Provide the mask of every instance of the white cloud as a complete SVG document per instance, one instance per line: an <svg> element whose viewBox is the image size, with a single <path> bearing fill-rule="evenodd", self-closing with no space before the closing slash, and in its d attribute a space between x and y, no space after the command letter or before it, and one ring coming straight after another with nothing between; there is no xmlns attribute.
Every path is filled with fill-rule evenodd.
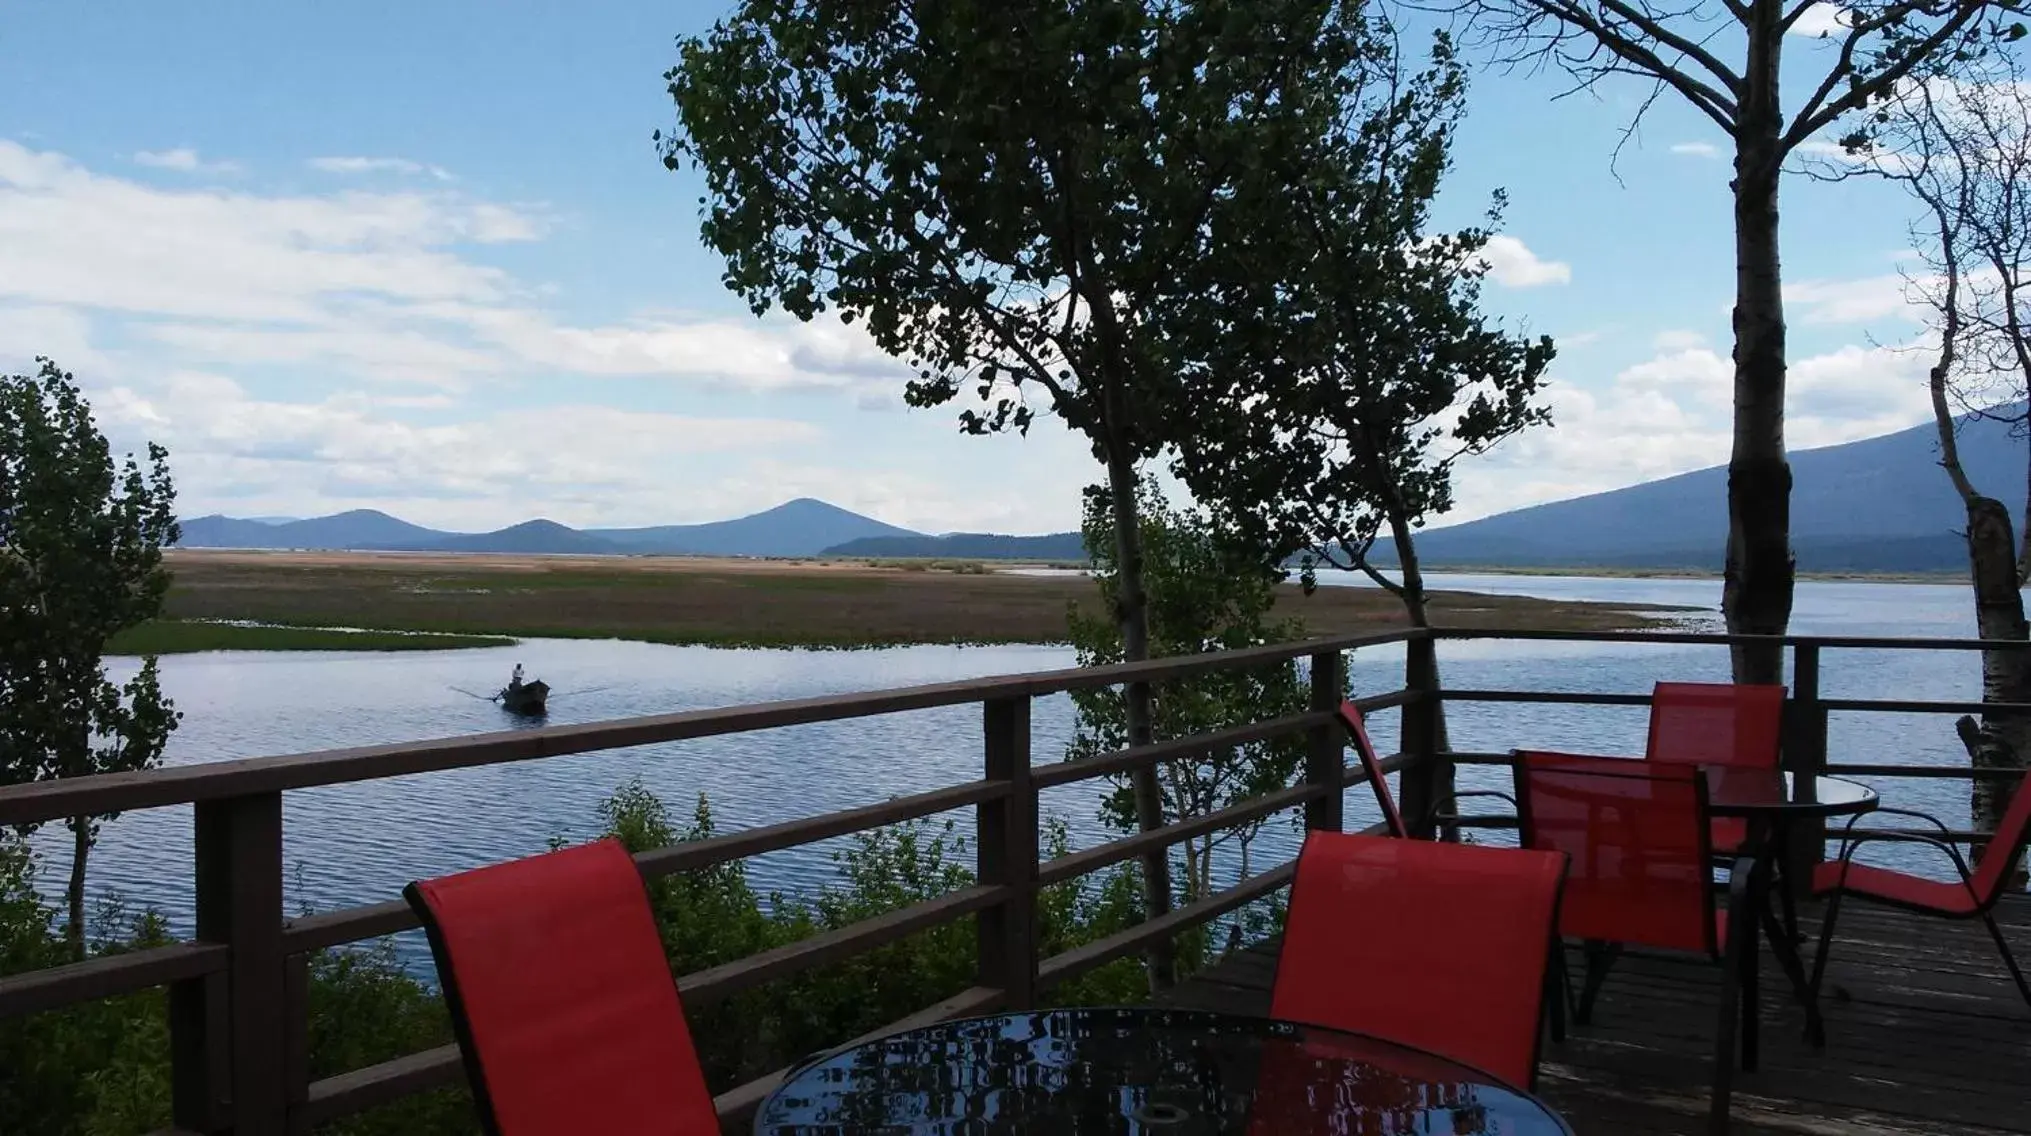
<svg viewBox="0 0 2031 1136"><path fill-rule="evenodd" d="M834 390L863 400L884 392L891 401L907 373L858 330L836 322L654 315L609 323L566 324L535 304L541 292L472 256L478 246L541 239L548 231L539 212L446 193L344 191L320 195L269 196L208 190L168 190L93 173L64 157L0 140L0 302L124 315L133 334L175 352L175 361L193 367L264 364L326 369L363 378L457 388L488 376L575 374L662 377L757 391Z"/></svg>
<svg viewBox="0 0 2031 1136"><path fill-rule="evenodd" d="M185 494L216 508L249 498L278 503L375 500L385 507L435 501L440 522L465 512L512 524L539 511L577 511L585 521L620 503L637 506L653 501L671 509L670 487L701 458L722 462L820 442L825 433L813 423L788 419L680 415L584 404L511 408L443 422L418 421L412 412L442 410L443 399L383 398L348 392L310 401L252 397L235 379L211 372L175 371L155 380L122 385L95 394L98 413L109 434L124 440L144 436L170 447Z"/></svg>
<svg viewBox="0 0 2031 1136"><path fill-rule="evenodd" d="M1460 464L1456 475L1462 508L1445 518L1449 524L1533 504L1592 493L1726 463L1730 452L1733 367L1726 355L1668 334L1659 335L1659 354L1619 371L1606 384L1584 385L1572 380L1557 382L1547 390L1556 425L1520 435L1488 456ZM1786 437L1791 450L1831 445L1906 428L1928 417L1924 353L1901 348L1852 346L1793 361L1788 372Z"/></svg>
<svg viewBox="0 0 2031 1136"><path fill-rule="evenodd" d="M1508 287L1523 288L1552 284L1569 283L1571 276L1570 267L1566 263L1541 259L1519 239L1509 235L1497 235L1490 238L1482 256L1489 266L1490 276L1498 283Z"/></svg>
<svg viewBox="0 0 2031 1136"><path fill-rule="evenodd" d="M239 168L235 163L222 161L216 162L204 162L195 150L188 148L177 148L163 151L139 151L132 156L133 162L148 167L195 173L226 173L237 172Z"/></svg>
<svg viewBox="0 0 2031 1136"><path fill-rule="evenodd" d="M1721 150L1714 144L1702 141L1675 143L1669 147L1670 153L1716 160L1722 156Z"/></svg>
<svg viewBox="0 0 2031 1136"><path fill-rule="evenodd" d="M486 262L490 246L548 237L544 212L438 188L281 193L152 185L87 168L64 155L0 140L0 365L48 352L79 373L117 445L159 440L171 447L186 511L297 515L370 506L451 528L495 527L543 513L572 524L645 524L718 519L808 494L923 529L1061 530L1077 523L1078 490L1098 474L1082 441L1046 424L1001 452L993 441L959 438L948 414L860 418L881 435L821 427L826 416L897 403L907 369L872 346L863 330L826 318L811 322L664 311L567 319L551 308L547 289ZM726 400L822 393L793 413ZM607 376L638 382L587 389ZM952 465L992 472L953 477Z"/></svg>
<svg viewBox="0 0 2031 1136"><path fill-rule="evenodd" d="M1782 292L1788 317L1804 324L1845 324L1864 323L1891 318L1916 319L1923 313L1908 301L1906 278L1897 274L1884 274L1865 278L1840 280L1806 280L1786 284Z"/></svg>
<svg viewBox="0 0 2031 1136"><path fill-rule="evenodd" d="M1813 38L1836 38L1853 25L1853 14L1851 10L1825 0L1820 0L1806 9L1788 31L1790 35Z"/></svg>
<svg viewBox="0 0 2031 1136"><path fill-rule="evenodd" d="M1697 332L1679 329L1661 331L1655 336L1653 342L1656 349L1660 352L1680 352L1704 346L1706 342L1705 336Z"/></svg>
<svg viewBox="0 0 2031 1136"><path fill-rule="evenodd" d="M896 464L910 454L869 452L814 423L792 419L671 414L587 404L511 408L479 413L444 396L407 397L341 393L318 399L258 398L229 376L205 371L178 371L91 391L100 421L122 449L152 438L169 446L187 514L290 515L376 507L417 522L452 529L494 529L539 516L579 526L617 526L708 521L754 512L807 495L920 531L1058 532L1077 524L1078 490L1101 475L1081 439L1047 421L1026 438L951 439L971 461L1006 474L982 485L941 472L939 461ZM949 423L925 423L949 438Z"/></svg>
<svg viewBox="0 0 2031 1136"><path fill-rule="evenodd" d="M427 174L441 181L453 180L451 173L443 167L395 157L329 156L310 159L306 164L311 168L323 172L345 174L361 174L387 172L409 175Z"/></svg>

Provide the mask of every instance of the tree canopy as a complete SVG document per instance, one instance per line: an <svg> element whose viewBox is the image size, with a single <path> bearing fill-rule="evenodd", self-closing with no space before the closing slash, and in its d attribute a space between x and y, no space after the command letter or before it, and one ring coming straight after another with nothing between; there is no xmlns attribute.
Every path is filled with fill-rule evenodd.
<svg viewBox="0 0 2031 1136"><path fill-rule="evenodd" d="M1328 138L1389 49L1363 5L1352 0L967 0L875 6L853 0L747 0L703 37L686 41L668 78L679 129L661 140L666 165L694 162L706 175L702 236L726 261L725 283L761 315L777 307L802 320L833 312L912 368L905 398L917 407L958 403L967 431L1027 430L1041 407L1085 436L1105 469L1119 573L1114 603L1125 661L1150 656L1136 496L1140 463L1194 437L1201 426L1178 412L1184 346L1164 337L1190 326L1242 328L1245 343L1266 346L1264 282L1294 287L1304 261L1262 259L1268 232L1287 227L1282 194L1310 176ZM1148 684L1129 683L1125 713L1130 746L1152 738ZM1171 893L1161 852L1143 860L1152 911L1160 914ZM1137 809L1145 829L1161 824L1161 796L1152 776L1138 776ZM1167 965L1153 957L1152 975L1162 984Z"/></svg>
<svg viewBox="0 0 2031 1136"><path fill-rule="evenodd" d="M1411 73L1392 58L1364 104L1349 108L1325 139L1311 176L1285 192L1287 228L1266 236L1262 260L1304 257L1302 282L1256 299L1275 314L1260 330L1275 345L1248 343L1245 329L1181 324L1172 340L1188 344L1180 365L1193 375L1184 398L1201 430L1195 444L1180 449L1178 470L1197 498L1216 507L1226 527L1279 562L1294 554L1333 568L1364 571L1408 602L1413 619L1423 619L1422 587L1415 570L1412 531L1452 507L1454 463L1549 417L1537 400L1554 349L1549 339L1512 336L1478 311L1485 252L1504 203L1498 192L1485 225L1448 233L1431 231L1431 208L1450 164L1450 143L1464 111L1465 80L1448 38L1439 36L1427 68ZM1368 555L1380 536L1391 536L1405 572L1400 582L1381 573Z"/></svg>
<svg viewBox="0 0 2031 1136"><path fill-rule="evenodd" d="M178 537L166 452L151 444L145 466L130 456L118 465L73 377L44 358L37 374L0 377L0 784L147 768L158 760L178 716L160 688L153 658L123 685L111 682L102 663L106 642L116 633L158 615L169 582L161 551ZM85 865L99 819L80 816L68 822L74 833L69 932L75 949L83 951Z"/></svg>

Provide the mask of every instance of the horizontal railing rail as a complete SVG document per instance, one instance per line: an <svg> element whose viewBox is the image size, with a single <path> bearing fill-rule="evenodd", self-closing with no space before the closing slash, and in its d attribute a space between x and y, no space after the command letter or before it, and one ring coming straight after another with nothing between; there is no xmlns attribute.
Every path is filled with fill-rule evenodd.
<svg viewBox="0 0 2031 1136"><path fill-rule="evenodd" d="M1444 628L1345 636L1117 666L1071 669L417 743L250 759L0 788L0 824L30 824L78 815L180 805L195 806L197 927L194 940L0 979L0 1019L166 985L171 990L173 1119L179 1132L290 1134L462 1079L457 1049L447 1045L314 1081L307 1076L308 958L313 952L414 929L416 918L399 900L282 918L282 796L322 786L975 703L984 709L984 776L887 801L644 851L635 860L649 880L960 810L975 811L975 882L957 890L677 979L687 1005L701 1006L964 919L976 922L980 962L975 984L884 1029L999 1008L1030 1006L1051 989L1286 888L1295 866L1285 862L1088 944L1039 958L1037 891L1283 811L1301 808L1307 828L1342 829L1345 790L1367 779L1361 766L1346 764L1333 709L1343 691L1347 651L1404 643L1408 674L1435 673L1433 651L1446 640L1599 641L1703 645L1780 644L1794 655L1785 744L1786 768L1869 777L2009 777L2014 771L1826 761L1826 717L1833 712L1989 713L2031 710L2018 704L1821 698L1817 681L1821 651L1832 650L1976 650L2025 644L1930 639L1806 636L1769 637L1663 631L1613 633ZM1306 711L1071 762L1031 762L1029 710L1036 696L1285 663L1308 658L1315 677ZM1040 792L1269 739L1304 737L1307 756L1299 783L1244 802L1044 861L1038 856ZM1432 835L1435 803L1450 795L1455 766L1507 761L1507 755L1440 750L1438 717L1447 701L1646 706L1649 694L1425 688L1389 691L1357 700L1363 710L1403 709L1401 752L1383 759L1422 835ZM781 1069L730 1089L716 1100L722 1116L734 1121L782 1080ZM1446 826L1501 825L1503 819L1465 817Z"/></svg>
<svg viewBox="0 0 2031 1136"><path fill-rule="evenodd" d="M238 759L141 771L42 781L0 787L0 825L26 825L64 819L508 763L1011 698L1025 698L1137 682L1160 682L1212 671L1275 665L1301 658L1406 641L1423 633L1404 630L1329 638L1140 662L981 678L862 693L833 695L599 722L271 757Z"/></svg>

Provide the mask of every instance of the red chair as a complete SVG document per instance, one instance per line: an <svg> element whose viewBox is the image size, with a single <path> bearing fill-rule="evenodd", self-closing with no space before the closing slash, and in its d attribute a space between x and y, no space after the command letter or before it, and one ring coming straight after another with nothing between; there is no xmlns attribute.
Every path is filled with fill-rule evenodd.
<svg viewBox="0 0 2031 1136"><path fill-rule="evenodd" d="M1628 944L1699 954L1722 965L1711 1120L1714 1132L1727 1132L1732 1088L1738 1008L1743 1015L1755 1013L1754 989L1742 999L1742 929L1753 929L1753 921L1745 918L1732 941L1727 913L1715 908L1711 893L1711 849L1704 773L1698 768L1562 753L1516 751L1514 765L1522 842L1526 847L1564 852L1572 861L1559 919L1561 935L1585 942L1588 974L1573 1017L1584 1024L1612 963ZM1752 873L1745 859L1730 874L1730 906L1741 904Z"/></svg>
<svg viewBox="0 0 2031 1136"><path fill-rule="evenodd" d="M1855 828L1856 817L1847 825L1839 858L1816 866L1812 879L1814 895L1828 899L1809 988L1815 998L1821 985L1842 898L1849 895L1913 912L1958 920L1980 918L1985 924L2023 999L2031 1006L2031 989L1992 914L2031 835L2031 778L2020 778L2007 810L1977 867L1972 872L1951 840L1949 829L1935 817L1911 810L1879 808L1869 815L1887 814L1922 820L1939 830L1939 837L1876 833ZM1937 882L1893 870L1853 862L1854 854L1869 842L1892 839L1928 844L1947 853L1959 876L1959 883Z"/></svg>
<svg viewBox="0 0 2031 1136"><path fill-rule="evenodd" d="M1572 862L1560 915L1560 935L1587 943L1587 976L1574 1017L1585 1023L1610 966L1625 944L1697 953L1719 961L1726 941L1726 912L1715 908L1710 891L1710 849L1704 774L1697 767L1648 764L1617 758L1538 751L1516 751L1514 768L1522 844L1529 848L1563 852Z"/></svg>
<svg viewBox="0 0 2031 1136"><path fill-rule="evenodd" d="M1353 700L1343 700L1337 712L1339 719L1346 728L1352 744L1366 773L1367 779L1375 795L1390 835L1399 838L1409 838L1410 832L1385 780L1380 759L1367 733L1362 712Z"/></svg>
<svg viewBox="0 0 2031 1136"><path fill-rule="evenodd" d="M611 839L410 885L404 891L428 935L483 1130L489 1136L562 1136L598 1132L667 1136L717 1136L719 1127L639 872L620 842Z"/></svg>
<svg viewBox="0 0 2031 1136"><path fill-rule="evenodd" d="M1785 686L1770 684L1717 684L1658 682L1653 689L1645 759L1674 765L1723 766L1775 769L1779 765ZM1747 837L1746 821L1740 818L1713 818L1711 841L1716 852L1730 856L1739 852Z"/></svg>
<svg viewBox="0 0 2031 1136"><path fill-rule="evenodd" d="M1564 856L1505 848L1404 840L1315 831L1308 834L1299 857L1272 995L1271 1017L1376 1036L1444 1056L1525 1088L1535 1081L1549 955L1556 931ZM1398 980L1406 973L1420 976L1415 984Z"/></svg>

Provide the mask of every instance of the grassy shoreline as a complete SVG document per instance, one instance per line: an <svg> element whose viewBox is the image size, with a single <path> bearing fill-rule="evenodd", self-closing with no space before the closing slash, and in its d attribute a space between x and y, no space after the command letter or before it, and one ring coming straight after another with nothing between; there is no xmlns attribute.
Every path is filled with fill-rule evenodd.
<svg viewBox="0 0 2031 1136"><path fill-rule="evenodd" d="M411 651L513 646L516 639L499 635L437 634L410 629L361 629L273 625L251 625L189 620L166 619L148 622L120 634L108 644L107 653L118 656L160 655L214 651Z"/></svg>
<svg viewBox="0 0 2031 1136"><path fill-rule="evenodd" d="M1092 581L1078 576L1028 576L983 570L973 562L888 567L857 562L730 561L632 558L189 552L172 553L173 584L165 614L178 621L244 621L288 629L348 628L511 638L611 638L678 645L843 649L932 644L1048 644L1065 642L1067 611L1096 603ZM1616 605L1449 592L1434 596L1434 619L1441 624L1607 631L1661 626L1655 605ZM1277 611L1301 618L1311 634L1336 635L1386 630L1404 623L1400 604L1377 589L1321 588L1308 597L1293 585L1282 591Z"/></svg>

